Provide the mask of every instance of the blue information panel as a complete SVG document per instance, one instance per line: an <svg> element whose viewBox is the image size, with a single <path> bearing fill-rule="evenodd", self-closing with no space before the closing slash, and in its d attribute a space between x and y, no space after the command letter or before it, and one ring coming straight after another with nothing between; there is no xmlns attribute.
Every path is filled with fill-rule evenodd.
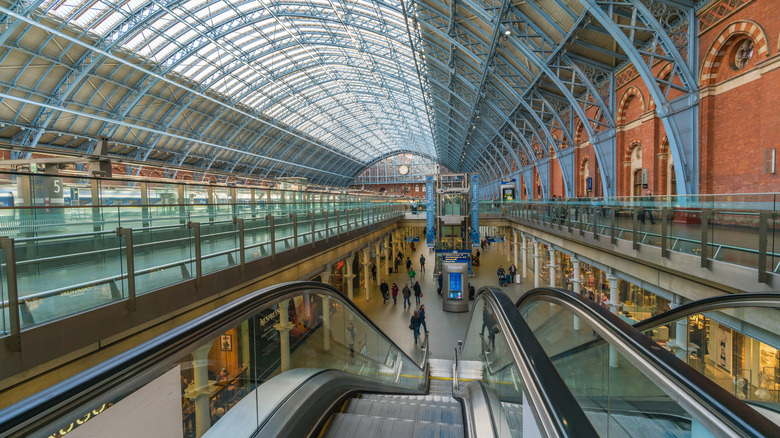
<svg viewBox="0 0 780 438"><path fill-rule="evenodd" d="M479 182L478 175L471 175L470 199L471 203L471 234L472 246L476 247L480 246L479 223Z"/></svg>
<svg viewBox="0 0 780 438"><path fill-rule="evenodd" d="M434 201L434 185L433 176L426 176L426 243L428 247L433 247L435 243L434 222L434 212L435 208Z"/></svg>
<svg viewBox="0 0 780 438"><path fill-rule="evenodd" d="M504 237L502 236L491 236L486 238L487 241L493 243L503 243L504 241Z"/></svg>
<svg viewBox="0 0 780 438"><path fill-rule="evenodd" d="M462 282L462 273L450 273L449 286L449 299L463 299Z"/></svg>
<svg viewBox="0 0 780 438"><path fill-rule="evenodd" d="M419 236L413 236L409 237L405 237L405 242L419 242L420 240Z"/></svg>

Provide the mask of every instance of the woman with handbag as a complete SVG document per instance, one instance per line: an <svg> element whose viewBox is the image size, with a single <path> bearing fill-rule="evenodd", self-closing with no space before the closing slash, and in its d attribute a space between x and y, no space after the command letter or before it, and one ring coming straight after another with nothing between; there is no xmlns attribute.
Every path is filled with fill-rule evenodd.
<svg viewBox="0 0 780 438"><path fill-rule="evenodd" d="M415 310L410 320L410 328L414 333L415 344L418 344L418 340L421 321L419 313L417 310Z"/></svg>

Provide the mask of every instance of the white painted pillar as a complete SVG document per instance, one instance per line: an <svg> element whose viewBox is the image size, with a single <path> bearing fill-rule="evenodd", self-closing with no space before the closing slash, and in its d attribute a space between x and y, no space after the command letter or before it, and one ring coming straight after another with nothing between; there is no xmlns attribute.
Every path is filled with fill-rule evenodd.
<svg viewBox="0 0 780 438"><path fill-rule="evenodd" d="M676 346L675 354L679 359L684 361L687 363L689 336L688 318L682 318L676 322L674 343L672 345ZM682 297L675 294L670 305L671 309L678 307L683 303Z"/></svg>
<svg viewBox="0 0 780 438"><path fill-rule="evenodd" d="M280 341L280 349L281 371L282 373L287 371L291 368L290 359L290 353L289 332L293 327L288 318L288 312L289 300L284 300L278 303L278 306L280 318L280 322L274 326L279 331Z"/></svg>
<svg viewBox="0 0 780 438"><path fill-rule="evenodd" d="M388 279L389 277L389 269L392 265L392 260L390 254L391 251L390 246L390 236L391 235L387 234L384 239L385 244L384 245L385 248L384 253L386 264L384 273L388 275Z"/></svg>
<svg viewBox="0 0 780 438"><path fill-rule="evenodd" d="M381 240L376 241L376 248L375 255L377 271L376 283L377 285L381 284L382 269L381 262L382 251L381 248Z"/></svg>
<svg viewBox="0 0 780 438"><path fill-rule="evenodd" d="M211 422L209 398L208 365L208 353L214 344L210 343L197 349L193 353L193 368L194 374L193 385L194 391L198 394L195 398L195 428L197 437L203 436L210 427Z"/></svg>
<svg viewBox="0 0 780 438"><path fill-rule="evenodd" d="M532 244L534 248L534 288L540 287L540 264L539 245L536 239L532 239Z"/></svg>
<svg viewBox="0 0 780 438"><path fill-rule="evenodd" d="M613 314L617 314L619 305L618 296L618 278L612 274L608 274L607 277L609 284L610 295L609 300L609 308ZM610 346L609 355L609 367L615 368L619 367L618 360L618 355L614 347Z"/></svg>
<svg viewBox="0 0 780 438"><path fill-rule="evenodd" d="M549 283L550 287L553 288L557 287L556 276L556 250L552 246L548 246L549 250L550 259L549 268L549 272L550 276Z"/></svg>
<svg viewBox="0 0 780 438"><path fill-rule="evenodd" d="M524 234L521 235L522 239L522 265L523 263L522 270L522 277L523 279L527 278L528 263L527 258L527 236Z"/></svg>
<svg viewBox="0 0 780 438"><path fill-rule="evenodd" d="M370 279L371 280L369 269L370 263L370 250L369 246L363 247L363 261L365 284L365 300L368 302L369 298Z"/></svg>
<svg viewBox="0 0 780 438"><path fill-rule="evenodd" d="M515 229L512 233L513 237L514 250L513 257L513 263L515 267L516 269L518 265L518 241L517 237L518 233ZM516 279L513 278L512 280L514 283Z"/></svg>
<svg viewBox="0 0 780 438"><path fill-rule="evenodd" d="M581 293L580 267L580 261L576 257L572 256L573 272L573 276L572 280L573 286L573 292L580 297ZM574 330L580 330L580 321L576 314L573 318L573 326Z"/></svg>
<svg viewBox="0 0 780 438"><path fill-rule="evenodd" d="M348 298L352 301L354 300L353 296L354 290L353 280L355 276L353 272L354 254L352 254L345 258L345 277L347 280L347 294ZM330 271L328 269L328 275L330 275Z"/></svg>
<svg viewBox="0 0 780 438"><path fill-rule="evenodd" d="M394 261L397 256L398 250L398 244L399 234L397 229L392 232L393 236L392 241L392 255L391 259Z"/></svg>
<svg viewBox="0 0 780 438"><path fill-rule="evenodd" d="M331 331L330 308L330 297L326 295L321 295L322 303L323 333L323 348L326 352L330 350L331 342ZM325 271L321 275L322 283L329 284L331 272L331 266L327 264ZM352 286L350 280L349 285L350 293Z"/></svg>
<svg viewBox="0 0 780 438"><path fill-rule="evenodd" d="M511 262L512 253L511 248L510 234L509 233L505 227L505 232L503 233L504 237L504 244L506 259L507 263Z"/></svg>

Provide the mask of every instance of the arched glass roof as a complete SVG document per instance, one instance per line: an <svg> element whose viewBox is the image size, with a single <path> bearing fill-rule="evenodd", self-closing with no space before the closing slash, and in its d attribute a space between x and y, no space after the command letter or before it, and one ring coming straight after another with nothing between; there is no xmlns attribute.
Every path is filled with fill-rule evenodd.
<svg viewBox="0 0 780 438"><path fill-rule="evenodd" d="M694 190L698 165L696 56L688 54L697 41L696 26L689 24L703 3L690 0L346 0L29 0L0 4L0 140L13 146L15 157L50 148L92 154L99 138L109 139L109 154L135 164L146 162L171 168L262 178L284 176L307 177L314 184L345 186L376 161L406 152L431 159L453 171L480 173L483 184L519 174L528 185L535 175L546 189L553 174L562 176L567 195L574 195L575 149L591 144L598 163L604 194L615 192L617 169L615 150L617 89L639 77L648 90L669 141L681 194Z"/></svg>

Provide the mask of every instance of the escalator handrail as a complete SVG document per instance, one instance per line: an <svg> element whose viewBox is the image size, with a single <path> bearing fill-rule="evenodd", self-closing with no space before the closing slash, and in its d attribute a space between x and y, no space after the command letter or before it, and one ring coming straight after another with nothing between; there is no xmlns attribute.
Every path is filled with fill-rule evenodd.
<svg viewBox="0 0 780 438"><path fill-rule="evenodd" d="M606 332L602 337L611 336L611 340L624 343L644 363L658 371L656 377L666 377L673 384L665 386L679 392L675 401L679 403L688 402L687 406L698 411L703 419L713 417L721 421L708 423L730 433L736 432L750 437L780 436L780 427L751 408L746 404L641 333L641 332L606 309L567 290L544 287L533 289L517 300L515 305L517 309L536 301L545 301L568 306L581 312L581 317L587 318ZM660 386L664 382L653 381Z"/></svg>
<svg viewBox="0 0 780 438"><path fill-rule="evenodd" d="M149 382L133 383L134 378L151 373L155 376L167 371L195 346L216 336L250 317L270 304L296 296L303 291L337 298L351 311L361 318L412 364L419 368L418 364L399 347L362 311L335 287L314 280L283 283L261 289L237 299L69 378L0 411L0 435L13 431L35 430L34 424L49 424L77 408L85 412L95 398L112 394L117 395L129 392ZM420 371L427 380L427 375L421 367Z"/></svg>
<svg viewBox="0 0 780 438"><path fill-rule="evenodd" d="M632 325L639 331L643 331L675 321L685 317L710 311L724 310L729 308L748 307L761 307L763 306L780 308L780 293L740 293L736 294L723 295L701 299L683 304L675 308L638 322Z"/></svg>
<svg viewBox="0 0 780 438"><path fill-rule="evenodd" d="M545 413L550 421L540 426L545 429L546 436L574 437L598 437L597 433L566 384L563 381L530 328L514 306L511 300L500 288L482 286L475 297L475 304L483 296L490 303L507 340L519 373L523 377L529 397L529 401L537 410ZM481 317L475 306L470 318ZM471 328L471 320L467 326Z"/></svg>

